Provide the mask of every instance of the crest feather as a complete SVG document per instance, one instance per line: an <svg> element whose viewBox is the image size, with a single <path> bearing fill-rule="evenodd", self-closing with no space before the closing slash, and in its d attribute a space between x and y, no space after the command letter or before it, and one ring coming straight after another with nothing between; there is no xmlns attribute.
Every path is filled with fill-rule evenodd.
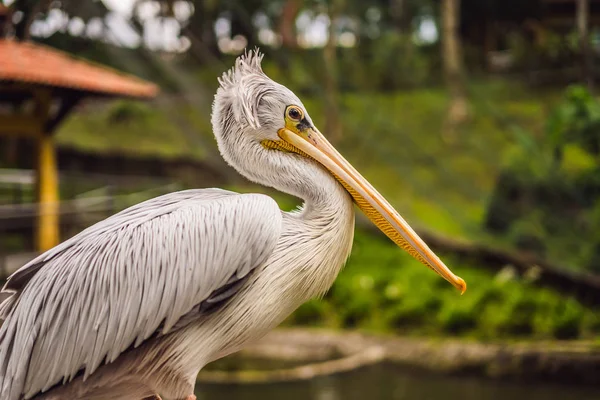
<svg viewBox="0 0 600 400"><path fill-rule="evenodd" d="M246 123L255 129L260 127L258 115L258 109L260 101L266 92L267 87L266 83L271 82L262 70L261 65L263 54L257 48L246 52L237 58L234 66L228 71L224 73L220 79L218 79L220 86L215 97L215 104L221 101L230 104L233 116L238 124Z"/></svg>
<svg viewBox="0 0 600 400"><path fill-rule="evenodd" d="M261 63L265 53L261 53L259 49L255 47L255 50L245 51L243 55L239 56L236 60L234 67L223 73L222 77L217 80L223 89L228 89L240 82L245 76L256 74L265 76L262 70Z"/></svg>

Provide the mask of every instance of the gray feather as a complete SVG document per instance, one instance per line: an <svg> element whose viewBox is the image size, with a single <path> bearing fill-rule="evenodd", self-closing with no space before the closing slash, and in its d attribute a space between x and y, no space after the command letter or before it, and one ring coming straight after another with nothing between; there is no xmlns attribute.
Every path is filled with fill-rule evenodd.
<svg viewBox="0 0 600 400"><path fill-rule="evenodd" d="M161 328L162 334L170 333L179 320L221 288L228 294L231 276L244 276L264 262L273 250L281 230L281 214L274 200L262 195L243 195L213 189L185 191L162 196L134 206L91 227L27 264L9 278L3 290L13 295L2 306L6 321L0 329L0 399L15 400L47 390L59 382L68 382L82 370L86 378L105 362L111 362L132 345L138 346Z"/></svg>

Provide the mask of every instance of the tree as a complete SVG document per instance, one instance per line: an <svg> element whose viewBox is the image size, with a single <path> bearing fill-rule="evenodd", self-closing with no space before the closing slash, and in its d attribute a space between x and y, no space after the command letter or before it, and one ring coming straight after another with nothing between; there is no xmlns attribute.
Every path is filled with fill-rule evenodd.
<svg viewBox="0 0 600 400"><path fill-rule="evenodd" d="M412 18L411 19L410 11L411 11L407 0L390 0L389 11L390 16L394 27L397 31L403 34L410 34L410 26Z"/></svg>
<svg viewBox="0 0 600 400"><path fill-rule="evenodd" d="M325 91L327 116L326 125L326 130L332 141L337 143L341 138L341 127L339 119L337 71L337 39L335 23L342 10L345 0L331 0L328 6L328 16L330 22L328 32L328 40L323 50L325 70Z"/></svg>
<svg viewBox="0 0 600 400"><path fill-rule="evenodd" d="M282 45L287 48L295 49L298 46L295 26L295 22L301 8L301 1L297 0L286 0L283 6L280 19L279 20L279 31L282 41Z"/></svg>
<svg viewBox="0 0 600 400"><path fill-rule="evenodd" d="M48 12L51 2L50 0L17 0L10 6L13 13L17 11L23 12L23 15L19 22L14 25L15 36L19 39L24 40L28 40L30 37L30 27L34 20L42 13Z"/></svg>
<svg viewBox="0 0 600 400"><path fill-rule="evenodd" d="M9 12L13 15L18 12L21 16L17 22L6 29L12 31L17 39L23 40L27 40L31 39L31 25L37 20L45 19L50 10L57 9L63 12L67 17L67 21L64 23L63 28L67 27L71 18L76 17L86 24L91 20L96 18L103 20L110 10L101 2L97 1L60 0L60 2L48 0L16 0L9 5Z"/></svg>
<svg viewBox="0 0 600 400"><path fill-rule="evenodd" d="M589 42L589 31L588 27L589 23L589 0L577 0L576 16L577 24L577 29L580 43L582 79L587 85L590 90L593 88L593 72L591 64L591 58Z"/></svg>
<svg viewBox="0 0 600 400"><path fill-rule="evenodd" d="M190 41L190 53L199 63L206 64L214 63L218 58L220 54L214 29L214 24L219 12L217 2L201 1L193 1L194 11L187 23L183 23L182 32Z"/></svg>
<svg viewBox="0 0 600 400"><path fill-rule="evenodd" d="M451 128L457 124L465 121L468 117L468 106L463 71L463 66L461 45L459 33L460 7L460 0L442 0L442 58L446 83L450 93L450 106L448 112L448 122Z"/></svg>

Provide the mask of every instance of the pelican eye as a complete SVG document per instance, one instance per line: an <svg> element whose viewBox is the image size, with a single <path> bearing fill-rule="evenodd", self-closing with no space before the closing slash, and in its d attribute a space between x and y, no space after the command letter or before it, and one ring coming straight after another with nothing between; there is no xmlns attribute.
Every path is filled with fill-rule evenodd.
<svg viewBox="0 0 600 400"><path fill-rule="evenodd" d="M289 107L287 113L288 117L291 119L296 121L300 121L302 118L302 112L299 108L295 107Z"/></svg>

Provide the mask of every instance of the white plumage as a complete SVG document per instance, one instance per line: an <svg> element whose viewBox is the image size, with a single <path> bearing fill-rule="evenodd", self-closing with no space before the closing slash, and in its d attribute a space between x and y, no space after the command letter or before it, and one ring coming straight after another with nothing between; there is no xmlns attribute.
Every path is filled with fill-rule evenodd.
<svg viewBox="0 0 600 400"><path fill-rule="evenodd" d="M0 398L4 400L41 399L135 400L159 394L169 400L192 399L196 375L205 364L235 351L272 329L306 300L324 293L332 284L350 252L354 225L354 214L351 194L337 181L347 173L317 161L321 153L308 156L293 146L278 148L286 134L293 132L316 146L325 143L299 100L291 91L269 79L260 69L261 54L250 52L236 61L236 67L222 76L213 107L212 123L219 148L226 161L249 179L304 199L303 208L292 212L282 212L271 198L257 194L240 194L216 189L192 190L169 194L138 204L91 227L27 264L10 277L3 290L12 294L0 307L0 316L5 320L0 330ZM425 260L448 280L459 279L449 274L431 258ZM288 110L290 106L303 115L301 120ZM354 175L343 184L356 187ZM397 216L381 215L396 224ZM430 257L427 246L417 250ZM416 239L408 234L406 240L413 243ZM372 198L383 201L375 191ZM375 220L382 227L386 221Z"/></svg>

